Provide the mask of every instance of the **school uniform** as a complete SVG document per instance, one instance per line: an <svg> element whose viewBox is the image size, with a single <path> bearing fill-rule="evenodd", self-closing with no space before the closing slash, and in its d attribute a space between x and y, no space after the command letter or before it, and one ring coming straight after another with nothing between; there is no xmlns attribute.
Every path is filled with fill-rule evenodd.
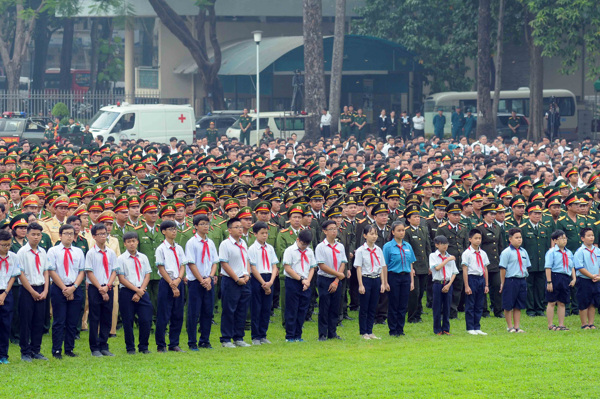
<svg viewBox="0 0 600 399"><path fill-rule="evenodd" d="M47 298L36 302L28 290L22 289L19 301L20 327L20 339L21 355L31 357L40 352L42 339ZM26 278L34 291L41 294L44 290L46 280L43 273L48 270L48 261L46 252L43 248L39 247L34 252L28 242L17 253L18 264L22 275Z"/></svg>
<svg viewBox="0 0 600 399"><path fill-rule="evenodd" d="M382 268L386 266L382 250L379 246L375 245L371 248L365 243L355 251L354 267L361 267L362 283L366 293L360 295L359 322L359 331L361 335L372 334L376 311L379 300L379 296L381 287L381 277Z"/></svg>
<svg viewBox="0 0 600 399"><path fill-rule="evenodd" d="M505 311L510 311L514 309L522 309L526 308L527 292L527 286L528 268L532 266L526 250L522 247L516 248L510 245L506 249L501 252L499 263L499 268L506 270L505 280L502 292L502 306Z"/></svg>
<svg viewBox="0 0 600 399"><path fill-rule="evenodd" d="M180 293L179 297L174 297L173 290L163 277L159 280L157 311L157 318L155 334L155 340L158 351L167 347L165 337L167 324L169 324L169 350L179 346L179 339L183 323L183 315L185 298L184 285L183 281L179 282L178 289ZM158 247L155 252L156 266L164 267L171 280L178 278L180 266L189 264L183 248L176 243L172 245L165 240Z"/></svg>
<svg viewBox="0 0 600 399"><path fill-rule="evenodd" d="M220 342L242 341L245 334L244 329L247 310L250 302L251 294L250 284L238 285L235 278L230 277L221 267L221 300L222 304L221 325L221 335ZM232 237L228 237L219 245L219 261L228 263L233 272L238 279L249 275L249 267L248 250L245 242L241 239L236 243Z"/></svg>
<svg viewBox="0 0 600 399"><path fill-rule="evenodd" d="M286 339L291 340L301 340L302 330L311 297L311 289L303 291L302 279L307 279L311 268L317 267L317 262L313 250L309 247L305 250L301 252L296 242L284 251L282 262L283 266L288 265L300 276L301 280L294 280L284 267L285 285L285 301L287 305L285 309L285 319Z"/></svg>
<svg viewBox="0 0 600 399"><path fill-rule="evenodd" d="M132 299L136 292L120 284L119 307L122 320L125 342L127 352L135 352L134 321L136 315L139 329L139 341L138 348L140 352L148 350L150 332L153 314L153 306L148 292L145 292L138 302L134 302ZM117 258L116 264L116 268L117 275L122 276L134 286L141 289L145 276L152 273L152 269L147 256L140 252L132 255L127 251Z"/></svg>
<svg viewBox="0 0 600 399"><path fill-rule="evenodd" d="M391 336L397 336L404 335L404 328L410 292L411 278L411 264L417 260L411 246L408 242L404 241L399 245L394 238L383 246L383 251L384 259L388 269L388 283L390 287L389 295L388 318L388 325Z"/></svg>
<svg viewBox="0 0 600 399"><path fill-rule="evenodd" d="M89 308L89 315L88 319L89 327L89 343L91 351L109 351L108 340L112 323L112 316L114 301L114 294L111 285L107 291L108 301L104 300L97 287L92 284L89 278L86 277ZM110 277L116 265L117 257L116 253L111 249L107 247L102 251L97 245L94 245L87 253L85 263L85 272L91 271L101 287L107 287Z"/></svg>
<svg viewBox="0 0 600 399"><path fill-rule="evenodd" d="M319 337L333 338L337 337L337 325L339 320L339 316L341 295L341 289L336 289L332 294L328 291L331 284L335 281L336 277L325 272L319 268L317 281L319 297L319 306L318 325ZM339 241L332 244L325 240L318 244L315 250L315 257L318 264L324 264L336 271L340 270L342 266L348 263L345 252L344 246ZM346 273L346 267L343 272Z"/></svg>
<svg viewBox="0 0 600 399"><path fill-rule="evenodd" d="M480 321L483 313L485 298L485 269L490 263L486 252L481 249L475 251L473 247L469 246L462 254L461 259L462 266L467 266L468 281L469 287L472 291L471 295L465 295L465 319L467 331L476 331L481 330L480 325Z"/></svg>
<svg viewBox="0 0 600 399"><path fill-rule="evenodd" d="M14 300L12 290L12 288L7 291L9 281L13 278L17 279L21 272L18 265L17 255L13 252L9 251L6 257L0 256L0 295L6 292L6 297L2 306L0 306L0 359L8 359L9 337L11 330L11 326L14 309Z"/></svg>
<svg viewBox="0 0 600 399"><path fill-rule="evenodd" d="M452 275L457 275L458 271L455 260L447 262L441 270L434 269L448 257L452 256L447 253L444 256L437 250L429 256L429 262L433 284L433 301L432 305L433 317L433 329L436 334L450 331L450 325L449 318L453 292L452 285L446 294L442 292L442 288L446 285L450 283Z"/></svg>
<svg viewBox="0 0 600 399"><path fill-rule="evenodd" d="M257 340L266 339L273 299L273 291L271 290L270 294L266 294L258 280L251 275L250 285L251 287L251 336L252 340ZM256 269L266 283L271 280L273 268L276 268L279 262L274 250L273 246L265 242L265 245L261 245L257 240L248 248L248 256L250 261L250 265L257 268Z"/></svg>
<svg viewBox="0 0 600 399"><path fill-rule="evenodd" d="M580 270L585 268L590 273L593 275L599 274L600 249L594 246L593 245L591 250L586 247L583 243L580 248L575 252L574 259L574 267L577 272L576 275L577 278L576 283L577 290L576 295L578 303L578 308L580 311L586 309L592 305L597 308L600 307L600 284L593 282L590 278L583 275Z"/></svg>
<svg viewBox="0 0 600 399"><path fill-rule="evenodd" d="M548 303L560 302L564 304L568 304L570 299L570 284L572 277L572 272L574 265L574 257L572 252L565 247L562 251L556 244L554 247L549 249L545 256L545 269L551 269L552 292L546 291L545 298Z"/></svg>
<svg viewBox="0 0 600 399"><path fill-rule="evenodd" d="M198 346L204 347L209 346L209 342L214 304L214 281L210 275L213 265L219 262L218 252L213 241L210 238L202 239L197 233L187 241L185 249L186 258L190 261L186 267L186 274L188 281L188 296L187 319L186 326L188 337L188 346L192 349ZM191 264L195 264L202 278L206 278L211 277L211 290L204 288L192 273L189 266ZM200 338L197 337L197 330L198 322L200 325Z"/></svg>
<svg viewBox="0 0 600 399"><path fill-rule="evenodd" d="M85 298L81 285L74 290L72 300L68 300L63 294L62 290L58 285L53 283L50 289L50 297L52 301L52 354L60 354L64 343L65 352L72 352L75 347L75 337L77 334L77 326L81 313L81 306ZM85 256L82 250L74 246L67 248L61 243L59 243L48 250L48 270L56 272L65 286L68 288L73 286L79 274L85 270Z"/></svg>

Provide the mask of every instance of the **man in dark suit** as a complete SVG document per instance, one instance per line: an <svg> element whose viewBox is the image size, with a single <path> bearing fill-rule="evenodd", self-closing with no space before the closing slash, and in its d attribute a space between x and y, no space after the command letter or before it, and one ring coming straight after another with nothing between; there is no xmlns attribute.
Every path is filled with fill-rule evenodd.
<svg viewBox="0 0 600 399"><path fill-rule="evenodd" d="M422 303L422 299L426 289L427 276L429 275L429 256L431 252L430 238L426 227L420 225L421 218L419 213L420 211L419 206L411 204L407 206L404 212L404 216L408 224L406 230L405 240L412 246L417 261L413 262L413 268L415 272L414 283L414 290L410 292L408 307L408 323L414 323L422 322L421 315L423 312Z"/></svg>
<svg viewBox="0 0 600 399"><path fill-rule="evenodd" d="M493 312L495 317L503 318L500 288L500 280L499 257L502 250L501 245L501 234L499 226L494 221L496 213L496 203L491 203L481 207L481 214L483 218L483 222L478 224L476 227L482 234L482 242L480 247L487 255L490 262L488 269L489 295ZM490 316L486 299L484 302L484 309L483 313L484 317Z"/></svg>
<svg viewBox="0 0 600 399"><path fill-rule="evenodd" d="M389 119L386 114L386 110L382 109L380 115L378 119L378 127L379 137L385 140L385 138L387 134Z"/></svg>

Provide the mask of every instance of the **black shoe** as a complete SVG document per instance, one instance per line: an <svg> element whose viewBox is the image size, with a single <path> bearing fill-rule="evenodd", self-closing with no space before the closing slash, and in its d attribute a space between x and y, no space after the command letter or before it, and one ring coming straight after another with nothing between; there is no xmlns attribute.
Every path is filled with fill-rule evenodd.
<svg viewBox="0 0 600 399"><path fill-rule="evenodd" d="M458 319L457 315L452 315L454 316L450 316L449 319L452 320L456 320Z"/></svg>
<svg viewBox="0 0 600 399"><path fill-rule="evenodd" d="M534 312L526 312L527 316L531 317L535 317L538 315Z"/></svg>
<svg viewBox="0 0 600 399"><path fill-rule="evenodd" d="M167 349L164 347L159 347L161 348L157 348L157 352L160 353L167 353Z"/></svg>
<svg viewBox="0 0 600 399"><path fill-rule="evenodd" d="M65 351L65 354L66 356L74 358L80 356L71 351Z"/></svg>
<svg viewBox="0 0 600 399"><path fill-rule="evenodd" d="M39 360L48 361L48 359L40 353L36 353L38 354L34 354L32 358L35 360Z"/></svg>
<svg viewBox="0 0 600 399"><path fill-rule="evenodd" d="M311 318L313 317L309 317L304 321L309 322L313 322L315 321Z"/></svg>
<svg viewBox="0 0 600 399"><path fill-rule="evenodd" d="M336 334L337 335L335 335L331 337L328 338L330 339L343 340L343 338Z"/></svg>
<svg viewBox="0 0 600 399"><path fill-rule="evenodd" d="M32 362L32 358L28 355L22 355L21 358L22 361L28 362Z"/></svg>
<svg viewBox="0 0 600 399"><path fill-rule="evenodd" d="M405 336L405 333L403 332L401 332L397 335L401 336Z"/></svg>
<svg viewBox="0 0 600 399"><path fill-rule="evenodd" d="M325 336L320 336L318 340L321 341L327 341L327 337Z"/></svg>
<svg viewBox="0 0 600 399"><path fill-rule="evenodd" d="M103 356L112 357L116 356L108 350L102 350L100 351Z"/></svg>
<svg viewBox="0 0 600 399"><path fill-rule="evenodd" d="M213 349L213 348L210 343L201 343L200 345L199 343L199 348L206 349Z"/></svg>
<svg viewBox="0 0 600 399"><path fill-rule="evenodd" d="M118 336L115 334L109 334L109 338L114 338Z"/></svg>
<svg viewBox="0 0 600 399"><path fill-rule="evenodd" d="M360 309L357 307L350 307L349 310L352 311L357 311Z"/></svg>
<svg viewBox="0 0 600 399"><path fill-rule="evenodd" d="M350 317L351 316L345 315L343 317L344 320L348 320L351 321L355 319Z"/></svg>
<svg viewBox="0 0 600 399"><path fill-rule="evenodd" d="M493 316L495 317L498 318L504 318L504 315L500 313L501 314L497 314Z"/></svg>
<svg viewBox="0 0 600 399"><path fill-rule="evenodd" d="M20 340L16 339L10 339L10 343L14 344L15 345L20 345Z"/></svg>
<svg viewBox="0 0 600 399"><path fill-rule="evenodd" d="M174 346L176 347L169 347L168 351L178 352L182 352L182 353L186 351L184 351L178 346Z"/></svg>
<svg viewBox="0 0 600 399"><path fill-rule="evenodd" d="M132 351L127 351L127 354L130 355L135 355L136 353L136 351L134 350Z"/></svg>
<svg viewBox="0 0 600 399"><path fill-rule="evenodd" d="M60 352L55 352L57 353L53 353L52 355L55 359L59 360L62 360L62 356Z"/></svg>
<svg viewBox="0 0 600 399"><path fill-rule="evenodd" d="M541 317L545 316L545 313L543 311L540 311L536 312L537 317L538 316L543 316Z"/></svg>
<svg viewBox="0 0 600 399"><path fill-rule="evenodd" d="M80 334L76 334L75 336L75 340L79 340L80 338Z"/></svg>
<svg viewBox="0 0 600 399"><path fill-rule="evenodd" d="M82 332L87 332L88 331L87 327L86 329L81 329Z"/></svg>
<svg viewBox="0 0 600 399"><path fill-rule="evenodd" d="M409 323L413 324L418 323L418 320L416 319L412 319L408 320L408 322Z"/></svg>
<svg viewBox="0 0 600 399"><path fill-rule="evenodd" d="M337 326L339 327L343 327L342 321L340 321L342 320L338 321Z"/></svg>
<svg viewBox="0 0 600 399"><path fill-rule="evenodd" d="M376 320L375 319L374 324L381 325L385 325L386 321L385 323L385 320Z"/></svg>
<svg viewBox="0 0 600 399"><path fill-rule="evenodd" d="M152 353L148 350L144 350L140 352L143 354L148 354Z"/></svg>

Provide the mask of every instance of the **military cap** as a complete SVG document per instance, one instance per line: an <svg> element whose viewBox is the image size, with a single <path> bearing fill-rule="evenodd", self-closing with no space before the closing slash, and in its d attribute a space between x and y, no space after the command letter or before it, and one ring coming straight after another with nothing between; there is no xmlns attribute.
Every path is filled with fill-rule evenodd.
<svg viewBox="0 0 600 399"><path fill-rule="evenodd" d="M234 208L240 208L240 202L236 198L232 198L225 201L223 206L225 211L227 211Z"/></svg>
<svg viewBox="0 0 600 399"><path fill-rule="evenodd" d="M69 203L69 199L68 196L64 195L60 195L60 196L56 198L56 200L52 203L53 207L63 206L68 207Z"/></svg>
<svg viewBox="0 0 600 399"><path fill-rule="evenodd" d="M458 213L462 212L463 207L459 201L454 201L446 206L446 208L445 208L447 213Z"/></svg>
<svg viewBox="0 0 600 399"><path fill-rule="evenodd" d="M104 210L98 217L98 222L100 223L104 223L108 222L113 223L115 218L115 215L113 211L109 210Z"/></svg>
<svg viewBox="0 0 600 399"><path fill-rule="evenodd" d="M400 189L397 187L392 187L388 189L387 189L385 193L385 197L386 199L393 198L399 198L400 196Z"/></svg>
<svg viewBox="0 0 600 399"><path fill-rule="evenodd" d="M475 190L470 193L469 196L471 202L480 201L482 201L484 197L483 192L479 190Z"/></svg>
<svg viewBox="0 0 600 399"><path fill-rule="evenodd" d="M27 227L28 225L27 217L23 214L16 214L10 221L9 226L11 230L13 230L19 227Z"/></svg>
<svg viewBox="0 0 600 399"><path fill-rule="evenodd" d="M289 218L292 214L296 213L300 213L298 214L302 215L304 214L304 206L300 204L293 204L287 211L287 215Z"/></svg>
<svg viewBox="0 0 600 399"><path fill-rule="evenodd" d="M371 210L371 216L374 216L381 213L389 213L388 205L382 202L380 202L374 205L374 206Z"/></svg>
<svg viewBox="0 0 600 399"><path fill-rule="evenodd" d="M512 187L516 187L519 181L519 178L515 176L516 177L512 177L508 179L507 179L506 183L506 187L508 188Z"/></svg>
<svg viewBox="0 0 600 399"><path fill-rule="evenodd" d="M537 212L541 212L540 213L543 211L542 204L542 203L538 201L533 201L535 202L531 202L526 208L527 213Z"/></svg>
<svg viewBox="0 0 600 399"><path fill-rule="evenodd" d="M527 186L533 186L533 184L531 178L528 176L524 176L518 181L517 186L518 189L521 189Z"/></svg>
<svg viewBox="0 0 600 399"><path fill-rule="evenodd" d="M380 199L377 197L370 197L365 201L365 205L367 208L370 207L374 206L380 202Z"/></svg>
<svg viewBox="0 0 600 399"><path fill-rule="evenodd" d="M159 213L159 217L162 218L165 216L170 216L175 215L176 211L176 209L175 205L171 203L167 203L161 208Z"/></svg>
<svg viewBox="0 0 600 399"><path fill-rule="evenodd" d="M579 172L577 167L571 167L566 173L566 177L568 178L572 175L577 175Z"/></svg>
<svg viewBox="0 0 600 399"><path fill-rule="evenodd" d="M497 205L493 202L483 206L481 209L481 214L483 215L489 213L496 213L497 211Z"/></svg>
<svg viewBox="0 0 600 399"><path fill-rule="evenodd" d="M260 201L254 208L254 212L270 212L271 208L271 204L267 201Z"/></svg>
<svg viewBox="0 0 600 399"><path fill-rule="evenodd" d="M154 211L158 211L158 208L159 204L157 200L149 200L145 202L144 202L140 209L141 213L143 214Z"/></svg>
<svg viewBox="0 0 600 399"><path fill-rule="evenodd" d="M422 196L418 194L414 193L410 193L412 194L408 194L405 200L405 204L408 205L412 203L420 205L422 201Z"/></svg>
<svg viewBox="0 0 600 399"><path fill-rule="evenodd" d="M498 197L501 199L507 198L508 200L509 198L511 199L513 198L512 189L508 187L504 187L498 194Z"/></svg>
<svg viewBox="0 0 600 399"><path fill-rule="evenodd" d="M407 205L407 206L403 213L403 216L407 219L412 215L416 213L417 214L419 214L420 210L420 206L415 204L410 204L412 205Z"/></svg>
<svg viewBox="0 0 600 399"><path fill-rule="evenodd" d="M525 198L521 195L517 195L510 201L509 205L512 209L513 208L517 206L524 206L526 205Z"/></svg>
<svg viewBox="0 0 600 399"><path fill-rule="evenodd" d="M325 214L326 218L341 217L342 215L342 211L343 211L342 207L338 206L333 206L329 208Z"/></svg>
<svg viewBox="0 0 600 399"><path fill-rule="evenodd" d="M460 177L461 180L470 179L474 179L474 178L473 174L471 170L467 171L466 171L461 174Z"/></svg>
<svg viewBox="0 0 600 399"><path fill-rule="evenodd" d="M443 209L445 210L449 203L449 201L443 198L441 198L434 201L433 202L433 206L434 208Z"/></svg>

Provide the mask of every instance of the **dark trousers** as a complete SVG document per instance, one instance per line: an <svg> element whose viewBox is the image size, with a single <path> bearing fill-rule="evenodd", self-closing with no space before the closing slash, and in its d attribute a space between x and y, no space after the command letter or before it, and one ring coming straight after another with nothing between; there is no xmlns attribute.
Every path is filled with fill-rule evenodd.
<svg viewBox="0 0 600 399"><path fill-rule="evenodd" d="M44 326L44 317L47 299L40 301L35 301L28 290L23 289L20 296L19 304L20 322L21 320L20 331L20 340L21 354L31 356L40 352ZM43 285L39 286L31 286L37 293L42 293L44 289Z"/></svg>
<svg viewBox="0 0 600 399"><path fill-rule="evenodd" d="M480 330L480 321L483 311L485 299L485 280L484 276L468 275L469 288L473 291L471 295L466 295L465 304L465 318L467 331L474 330Z"/></svg>
<svg viewBox="0 0 600 399"><path fill-rule="evenodd" d="M242 144L251 145L249 144L250 140L250 130L249 128L246 132L240 131L240 143Z"/></svg>
<svg viewBox="0 0 600 399"><path fill-rule="evenodd" d="M299 281L286 277L285 280L286 288L285 293L287 306L285 312L285 321L286 339L301 339L302 334L302 330L310 300L311 293L310 289L303 292L303 284Z"/></svg>
<svg viewBox="0 0 600 399"><path fill-rule="evenodd" d="M450 318L456 318L458 314L458 309L461 301L461 297L464 291L464 280L462 270L460 270L456 276L452 286L453 290L452 300L450 314Z"/></svg>
<svg viewBox="0 0 600 399"><path fill-rule="evenodd" d="M529 276L527 278L527 313L530 314L532 313L543 314L545 309L544 305L546 286L546 278L545 271L540 271L538 272L529 272Z"/></svg>
<svg viewBox="0 0 600 399"><path fill-rule="evenodd" d="M389 300L389 292L385 292L380 294L376 310L375 322L382 323L388 318Z"/></svg>
<svg viewBox="0 0 600 399"><path fill-rule="evenodd" d="M13 312L14 304L13 300L12 289L7 295L2 306L0 306L0 359L4 358L8 358L9 339L11 328L11 324ZM6 291L4 290L0 290L0 295Z"/></svg>
<svg viewBox="0 0 600 399"><path fill-rule="evenodd" d="M179 297L174 297L173 291L168 283L162 278L159 283L158 292L157 317L155 335L155 341L158 349L167 347L165 337L167 324L169 324L169 348L173 348L179 345L179 339L183 324L184 294L184 285L182 281L177 288L180 292Z"/></svg>
<svg viewBox="0 0 600 399"><path fill-rule="evenodd" d="M489 272L488 276L489 290L489 296L491 304L491 309L495 317L503 317L502 302L502 297L499 291L500 287L500 272L499 271L495 272ZM483 314L490 314L488 307L487 300L485 300Z"/></svg>
<svg viewBox="0 0 600 399"><path fill-rule="evenodd" d="M349 296L350 300L349 305L349 310L353 311L357 311L360 303L360 299L358 289L359 288L357 276L356 269L354 269L348 282L349 287L348 292L349 290Z"/></svg>
<svg viewBox="0 0 600 399"><path fill-rule="evenodd" d="M84 299L82 289L78 288L74 291L72 300L67 300L62 291L56 284L52 284L50 290L53 314L52 333L52 353L62 353L63 343L65 352L72 352L75 344L75 337L77 333L77 324L80 313L81 303Z"/></svg>
<svg viewBox="0 0 600 399"><path fill-rule="evenodd" d="M214 283L211 282L212 289L208 290L202 286L198 280L188 281L188 291L187 322L186 324L188 337L188 347L195 348L201 344L208 344L211 330L211 324L213 316L214 298ZM198 322L200 325L200 339L197 338L197 330Z"/></svg>
<svg viewBox="0 0 600 399"><path fill-rule="evenodd" d="M309 289L310 293L310 300L308 308L306 315L306 320L307 320L313 316L314 310L317 305L318 296L317 287L317 274L315 273L314 272Z"/></svg>
<svg viewBox="0 0 600 399"><path fill-rule="evenodd" d="M416 322L420 320L423 312L423 308L422 301L426 288L427 280L427 274L416 274L414 278L414 290L410 292L409 300L408 305L408 322Z"/></svg>
<svg viewBox="0 0 600 399"><path fill-rule="evenodd" d="M432 304L433 318L433 329L434 333L449 332L450 330L450 321L449 323L450 308L452 297L452 285L447 293L442 293L443 284L438 282L433 282L433 300Z"/></svg>
<svg viewBox="0 0 600 399"><path fill-rule="evenodd" d="M426 285L426 307L428 308L432 308L433 298L433 283L432 274L428 274L427 276Z"/></svg>
<svg viewBox="0 0 600 399"><path fill-rule="evenodd" d="M389 295L388 322L389 331L391 336L402 334L404 333L404 328L410 293L411 278L409 273L400 273L388 272L388 283L390 287Z"/></svg>
<svg viewBox="0 0 600 399"><path fill-rule="evenodd" d="M139 343L138 347L139 351L148 350L149 339L152 322L153 309L149 294L146 292L138 302L134 302L132 299L136 292L122 286L119 292L119 308L122 318L126 349L128 352L135 351L134 322L135 315L137 316L139 331Z"/></svg>
<svg viewBox="0 0 600 399"><path fill-rule="evenodd" d="M330 126L325 126L325 124L322 128L322 137L327 138L329 138L331 134L330 135L331 130Z"/></svg>
<svg viewBox="0 0 600 399"><path fill-rule="evenodd" d="M362 276L363 285L365 289L365 293L360 296L359 323L359 330L361 335L373 333L373 326L375 318L375 313L379 299L381 284L381 278L371 278Z"/></svg>
<svg viewBox="0 0 600 399"><path fill-rule="evenodd" d="M13 309L11 326L10 331L10 341L16 344L19 344L20 334L20 326L19 305L19 301L22 285L17 285L15 281L12 287L11 291L13 302Z"/></svg>
<svg viewBox="0 0 600 399"><path fill-rule="evenodd" d="M268 328L273 297L273 292L267 295L258 280L252 277L250 281L251 291L251 337L253 340L266 338ZM264 281L268 282L272 278L270 273L261 274Z"/></svg>
<svg viewBox="0 0 600 399"><path fill-rule="evenodd" d="M90 284L87 290L89 306L89 315L88 319L89 327L89 342L91 352L97 351L106 350L109 350L108 339L112 323L113 299L114 292L110 289L107 293L110 300L104 301L101 295L96 287Z"/></svg>
<svg viewBox="0 0 600 399"><path fill-rule="evenodd" d="M158 293L159 281L161 280L150 280L147 289L153 309L153 323L156 323L158 308L157 310L158 298Z"/></svg>
<svg viewBox="0 0 600 399"><path fill-rule="evenodd" d="M341 291L338 287L335 292L331 293L328 290L330 285L334 282L335 278L327 277L319 275L317 279L318 284L319 298L318 332L320 337L332 338L336 336L337 325L339 318L339 304L341 296Z"/></svg>
<svg viewBox="0 0 600 399"><path fill-rule="evenodd" d="M341 322L342 321L344 316L347 316L348 308L347 292L348 288L348 278L345 278L339 282L339 285L338 290L340 290L340 301L339 318L339 322Z"/></svg>
<svg viewBox="0 0 600 399"><path fill-rule="evenodd" d="M247 310L250 303L251 293L249 284L239 286L231 277L223 276L221 280L222 288L222 303L221 326L221 335L220 342L230 342L231 340L238 341L243 340L245 334L244 329Z"/></svg>
<svg viewBox="0 0 600 399"><path fill-rule="evenodd" d="M83 299L81 306L79 319L78 320L77 331L78 335L81 331L82 327L83 316L85 312L86 301L84 300ZM83 291L83 295L84 299L88 296L88 310L89 308L89 299L87 291L86 283L84 281L80 286ZM88 330L89 328L89 312L88 314Z"/></svg>
<svg viewBox="0 0 600 399"><path fill-rule="evenodd" d="M281 284L279 275L277 275L272 286L273 296L272 306L272 310L279 308L280 308L280 298Z"/></svg>
<svg viewBox="0 0 600 399"><path fill-rule="evenodd" d="M285 283L287 279L287 277L284 279L280 279L280 299L281 305L280 303L282 321L282 325L285 329L285 325L286 321L285 319L286 301L286 290ZM310 293L309 295L309 307L310 305Z"/></svg>
<svg viewBox="0 0 600 399"><path fill-rule="evenodd" d="M410 140L411 133L410 128L401 128L401 135L403 140L406 141Z"/></svg>

